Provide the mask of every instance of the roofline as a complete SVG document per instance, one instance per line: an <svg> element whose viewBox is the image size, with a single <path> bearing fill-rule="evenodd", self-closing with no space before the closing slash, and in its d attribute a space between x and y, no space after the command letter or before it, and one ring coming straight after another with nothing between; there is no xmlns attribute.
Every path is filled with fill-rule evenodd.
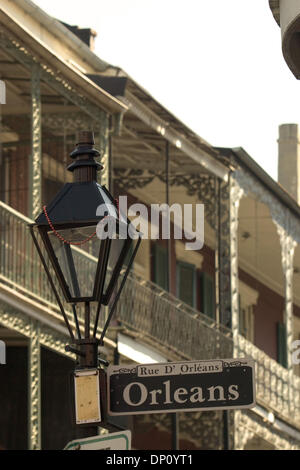
<svg viewBox="0 0 300 470"><path fill-rule="evenodd" d="M165 138L175 145L178 140L181 140L186 153L195 161L203 165L215 174L222 179L227 180L229 170L222 162L218 161L218 156L213 146L192 131L181 121L165 108L140 85L124 71L103 61L84 43L73 33L59 21L48 14L30 0L14 0L15 5L16 4L54 35L61 39L87 62L96 73L106 73L109 69L119 76L125 76L137 90L141 91L174 120L185 130L191 133L195 138L199 140L199 147L194 143L189 143L187 139L169 126ZM59 57L37 38L33 38L39 45L44 47L52 56L52 61L60 61L60 68L64 68L67 76L70 71L76 74L75 77L79 77L86 82L85 87L89 85L90 92L94 91L95 97L95 90L102 93L103 97L114 101L116 105L122 107L121 111L126 112L128 104L119 97L114 97L97 85L85 75ZM134 102L135 108L138 103L144 108L143 103L134 96ZM168 124L157 115L156 116L161 124ZM24 29L22 24L17 25L28 34L29 32ZM133 95L130 100L132 104ZM152 115L154 113L149 110Z"/></svg>
<svg viewBox="0 0 300 470"><path fill-rule="evenodd" d="M128 79L132 86L136 87L136 88L144 93L158 106L162 109L162 111L170 115L173 119L179 123L189 132L193 134L195 138L199 139L199 143L202 147L206 147L205 151L206 150L212 155L216 157L218 156L218 152L216 152L215 147L197 134L192 130L185 124L176 116L163 105L154 97L142 86L129 76L127 76Z"/></svg>
<svg viewBox="0 0 300 470"><path fill-rule="evenodd" d="M206 144L210 152L203 149L203 144L200 148L200 141L199 143L199 147L194 143L189 141L189 139L182 135L152 110L145 106L142 102L129 92L128 91L124 97L119 97L120 100L128 106L129 110L135 114L139 119L162 136L173 145L179 149L197 163L224 181L228 181L228 177L230 169L217 159L218 155L219 154L211 155L213 149L215 154L215 148ZM185 127L179 120L178 122Z"/></svg>
<svg viewBox="0 0 300 470"><path fill-rule="evenodd" d="M31 17L36 19L40 24L44 26L56 36L73 49L74 52L82 56L87 63L94 69L96 66L99 72L103 72L112 66L101 59L80 39L58 20L48 14L31 0L13 0L13 3L16 4L30 15Z"/></svg>
<svg viewBox="0 0 300 470"><path fill-rule="evenodd" d="M84 90L85 94L93 97L93 102L109 113L124 112L127 108L121 101L111 95L97 85L84 74L71 64L67 62L54 51L48 48L40 39L36 37L6 11L0 8L0 22L2 22L5 28L9 29L14 34L22 38L26 46L39 56L41 56L56 69L58 69L72 82ZM72 33L61 24L61 28L66 32L66 36L72 36L75 42L79 41L82 45L83 50L87 49L94 58L98 58L89 48ZM30 6L35 7L30 0L14 0L14 2L23 5L24 2ZM40 9L37 7L39 11L33 10L35 19L39 22ZM60 25L58 21L53 19L56 24ZM49 15L45 14L49 20Z"/></svg>
<svg viewBox="0 0 300 470"><path fill-rule="evenodd" d="M223 161L217 150L210 144L190 129L144 89L121 70L122 75L113 76L97 74L89 74L88 76L102 87L115 96L127 106L131 113L135 115L138 119L171 144L179 149L197 163L224 181L228 181L229 168L226 161Z"/></svg>
<svg viewBox="0 0 300 470"><path fill-rule="evenodd" d="M264 170L258 165L255 161L242 147L232 148L222 148L216 147L220 152L224 154L232 154L237 157L238 161L243 165L241 166L246 166L249 171L259 179L261 183L268 187L269 190L284 204L298 217L300 216L300 207L295 199L277 182Z"/></svg>

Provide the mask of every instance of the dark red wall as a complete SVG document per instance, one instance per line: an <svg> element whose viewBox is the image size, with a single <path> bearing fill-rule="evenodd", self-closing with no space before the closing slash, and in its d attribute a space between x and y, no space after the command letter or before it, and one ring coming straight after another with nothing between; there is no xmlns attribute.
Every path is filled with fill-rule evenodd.
<svg viewBox="0 0 300 470"><path fill-rule="evenodd" d="M266 352L271 357L277 361L277 322L283 322L283 317L285 305L284 298L239 268L239 278L246 284L254 289L259 293L257 305L256 305L254 310L255 318L255 333L254 342L256 346Z"/></svg>

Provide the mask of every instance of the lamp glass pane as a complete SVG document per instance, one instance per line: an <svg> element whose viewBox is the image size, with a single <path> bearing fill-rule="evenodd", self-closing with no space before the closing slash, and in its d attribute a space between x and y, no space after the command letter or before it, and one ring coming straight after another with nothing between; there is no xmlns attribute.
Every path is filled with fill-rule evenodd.
<svg viewBox="0 0 300 470"><path fill-rule="evenodd" d="M92 298L95 284L98 260L100 251L101 241L96 234L96 226L89 226L85 227L80 227L57 230L56 234L53 230L47 233L58 263L72 298Z"/></svg>
<svg viewBox="0 0 300 470"><path fill-rule="evenodd" d="M123 249L127 240L116 238L111 240L110 250L109 255L108 261L107 270L104 287L104 292L106 292L108 287L109 286L112 279L113 273L114 275L119 260Z"/></svg>
<svg viewBox="0 0 300 470"><path fill-rule="evenodd" d="M104 286L104 294L105 304L107 304L117 283L120 273L127 261L128 264L128 253L132 245L132 240L127 221L122 220L118 220L117 226L115 230L111 232L110 237L111 240L106 274Z"/></svg>

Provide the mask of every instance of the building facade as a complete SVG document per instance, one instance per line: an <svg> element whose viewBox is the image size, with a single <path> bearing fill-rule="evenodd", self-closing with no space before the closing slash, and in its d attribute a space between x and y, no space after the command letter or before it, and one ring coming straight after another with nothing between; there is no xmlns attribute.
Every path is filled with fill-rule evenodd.
<svg viewBox="0 0 300 470"><path fill-rule="evenodd" d="M252 356L256 364L256 408L247 411L178 413L176 419L169 414L138 415L116 423L132 430L134 449L171 449L176 426L180 449L222 449L228 445L232 449L300 449L300 389L299 366L292 362L295 339L300 339L300 249L300 210L297 198L269 177L243 149L215 148L185 126L122 70L102 61L91 50L94 32L71 27L53 19L28 0L2 0L0 12L0 78L6 85L6 104L0 105L1 142L0 171L0 339L6 343L6 365L0 365L0 397L3 408L0 418L0 445L6 449L62 449L68 442L85 432L72 424L71 377L75 358L64 350L69 338L29 233L28 225L70 177L66 169L69 153L74 147L78 130L93 130L104 168L100 179L116 197L127 196L129 206L141 201L148 209L142 220L151 223L153 236L143 240L101 352L110 363L119 364L193 360ZM204 204L204 247L188 252L184 247L190 237L163 239L160 226L151 219L151 206L163 203L176 204L183 212L185 204ZM172 215L171 234L179 223ZM80 318L81 328L84 323L82 311ZM72 312L67 310L72 325Z"/></svg>

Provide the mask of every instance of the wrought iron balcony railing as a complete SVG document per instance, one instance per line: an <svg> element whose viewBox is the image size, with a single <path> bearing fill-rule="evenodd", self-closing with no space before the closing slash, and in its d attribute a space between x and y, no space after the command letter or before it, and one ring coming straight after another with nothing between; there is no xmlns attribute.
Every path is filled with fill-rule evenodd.
<svg viewBox="0 0 300 470"><path fill-rule="evenodd" d="M291 371L289 371L267 355L267 354L248 341L243 337L240 334L237 339L237 353L238 357L246 356L251 357L255 360L256 374L256 391L257 399L260 404L272 409L276 413L293 424L300 428L300 378Z"/></svg>
<svg viewBox="0 0 300 470"><path fill-rule="evenodd" d="M233 357L233 340L230 331L223 327L218 327L213 320L183 303L154 284L130 273L117 308L116 318L129 328L145 336L155 345L174 351L180 358L190 360ZM27 226L30 220L0 201L0 284L11 288L57 312L56 302L34 246ZM256 362L257 402L270 408L285 419L300 428L300 378L280 365L257 347L239 335L237 339L238 357L251 356ZM94 262L91 256L80 251L78 255L82 260L82 270L86 263ZM72 311L67 311L70 321L72 321ZM79 316L83 326L83 312Z"/></svg>
<svg viewBox="0 0 300 470"><path fill-rule="evenodd" d="M197 359L228 358L232 357L233 344L230 330L222 326L217 327L214 321L171 295L153 283L145 280L135 275L130 275L117 308L117 317L122 323L147 336L156 345L160 345L177 353L180 357L188 359Z"/></svg>

